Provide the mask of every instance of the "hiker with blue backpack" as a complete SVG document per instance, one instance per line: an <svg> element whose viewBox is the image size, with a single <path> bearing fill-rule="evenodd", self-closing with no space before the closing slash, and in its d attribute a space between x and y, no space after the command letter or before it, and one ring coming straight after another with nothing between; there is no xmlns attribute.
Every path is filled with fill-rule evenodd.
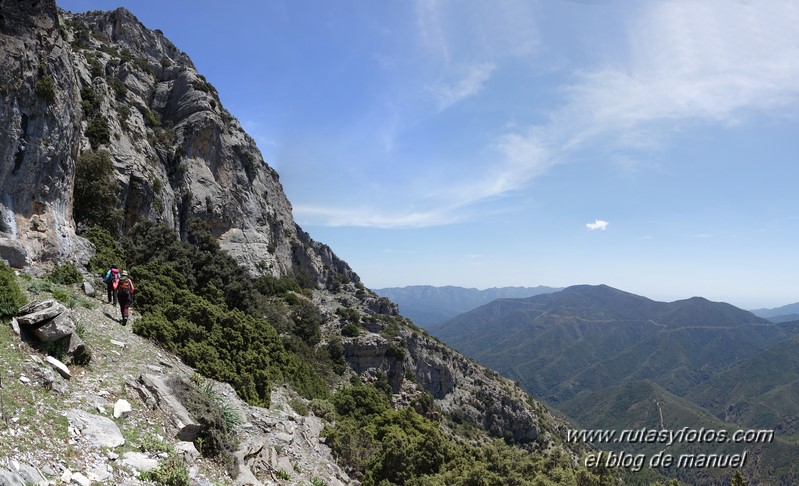
<svg viewBox="0 0 799 486"><path fill-rule="evenodd" d="M135 290L133 282L130 278L126 270L121 273L118 287L117 288L117 299L119 303L122 317L122 325L126 327L129 315L129 306L133 303Z"/></svg>
<svg viewBox="0 0 799 486"><path fill-rule="evenodd" d="M120 271L115 263L113 264L104 277L103 281L107 286L108 303L116 305L117 303L117 288L119 283L120 277Z"/></svg>

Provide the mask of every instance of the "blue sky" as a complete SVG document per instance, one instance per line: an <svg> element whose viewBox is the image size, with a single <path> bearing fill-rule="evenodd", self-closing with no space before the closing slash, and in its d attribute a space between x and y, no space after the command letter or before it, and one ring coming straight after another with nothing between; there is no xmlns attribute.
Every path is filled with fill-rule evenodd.
<svg viewBox="0 0 799 486"><path fill-rule="evenodd" d="M667 302L697 295L747 308L776 306L799 301L799 6L793 2L524 0L465 1L419 0L264 1L107 1L58 1L68 11L127 7L149 28L163 30L218 90L223 103L253 136L268 163L278 171L299 225L349 263L369 288L423 284L474 287L605 284Z"/></svg>

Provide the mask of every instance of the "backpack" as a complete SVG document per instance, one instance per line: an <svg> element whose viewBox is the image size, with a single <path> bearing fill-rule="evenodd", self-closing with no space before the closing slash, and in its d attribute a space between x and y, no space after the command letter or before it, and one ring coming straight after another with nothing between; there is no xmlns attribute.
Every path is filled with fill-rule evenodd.
<svg viewBox="0 0 799 486"><path fill-rule="evenodd" d="M119 269L113 268L111 269L110 269L105 279L104 278L104 282L112 284L115 289L117 285L119 280Z"/></svg>
<svg viewBox="0 0 799 486"><path fill-rule="evenodd" d="M117 292L117 299L125 301L131 301L130 281L129 279L122 282L119 286Z"/></svg>
<svg viewBox="0 0 799 486"><path fill-rule="evenodd" d="M111 275L109 279L109 282L114 286L114 290L116 290L117 286L118 284L119 286L119 269L117 268L112 268L111 271Z"/></svg>

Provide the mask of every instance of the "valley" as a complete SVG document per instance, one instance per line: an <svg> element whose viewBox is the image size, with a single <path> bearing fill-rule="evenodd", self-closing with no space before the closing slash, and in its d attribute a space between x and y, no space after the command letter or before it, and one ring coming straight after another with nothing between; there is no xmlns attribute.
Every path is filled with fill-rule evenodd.
<svg viewBox="0 0 799 486"><path fill-rule="evenodd" d="M564 414L572 423L589 430L621 431L640 430L712 430L730 434L752 430L773 431L770 441L676 441L665 446L661 441L616 440L595 442L598 447L618 451L633 452L651 457L667 449L674 458L682 454L749 454L742 468L749 478L777 477L789 482L798 478L793 459L799 455L795 426L799 415L799 362L795 356L799 340L799 322L776 323L734 306L697 297L671 302L660 302L606 286L581 285L546 294L517 299L498 299L460 315L429 331L462 353L518 382L525 389ZM731 467L700 467L690 461L695 467L664 468L666 474L690 482L709 477L728 477Z"/></svg>

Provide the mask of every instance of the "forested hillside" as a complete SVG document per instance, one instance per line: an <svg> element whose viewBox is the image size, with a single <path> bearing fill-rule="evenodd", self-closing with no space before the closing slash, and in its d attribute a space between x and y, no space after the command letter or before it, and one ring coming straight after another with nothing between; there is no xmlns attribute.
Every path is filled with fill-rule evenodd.
<svg viewBox="0 0 799 486"><path fill-rule="evenodd" d="M675 445L672 450L737 453L747 450L758 456L746 462L745 475L758 483L774 477L787 484L798 478L793 458L797 457L795 426L799 414L795 351L798 325L776 324L733 306L696 297L668 303L656 301L605 286L573 286L559 292L522 299L501 299L459 316L434 331L436 336L465 354L517 381L529 392L554 406L580 426L595 429L711 429L715 430L762 429L775 431L774 441L766 444L726 444L722 446ZM730 469L709 469L704 471L675 469L670 473L689 482L730 476ZM607 447L656 453L660 444L610 443Z"/></svg>

